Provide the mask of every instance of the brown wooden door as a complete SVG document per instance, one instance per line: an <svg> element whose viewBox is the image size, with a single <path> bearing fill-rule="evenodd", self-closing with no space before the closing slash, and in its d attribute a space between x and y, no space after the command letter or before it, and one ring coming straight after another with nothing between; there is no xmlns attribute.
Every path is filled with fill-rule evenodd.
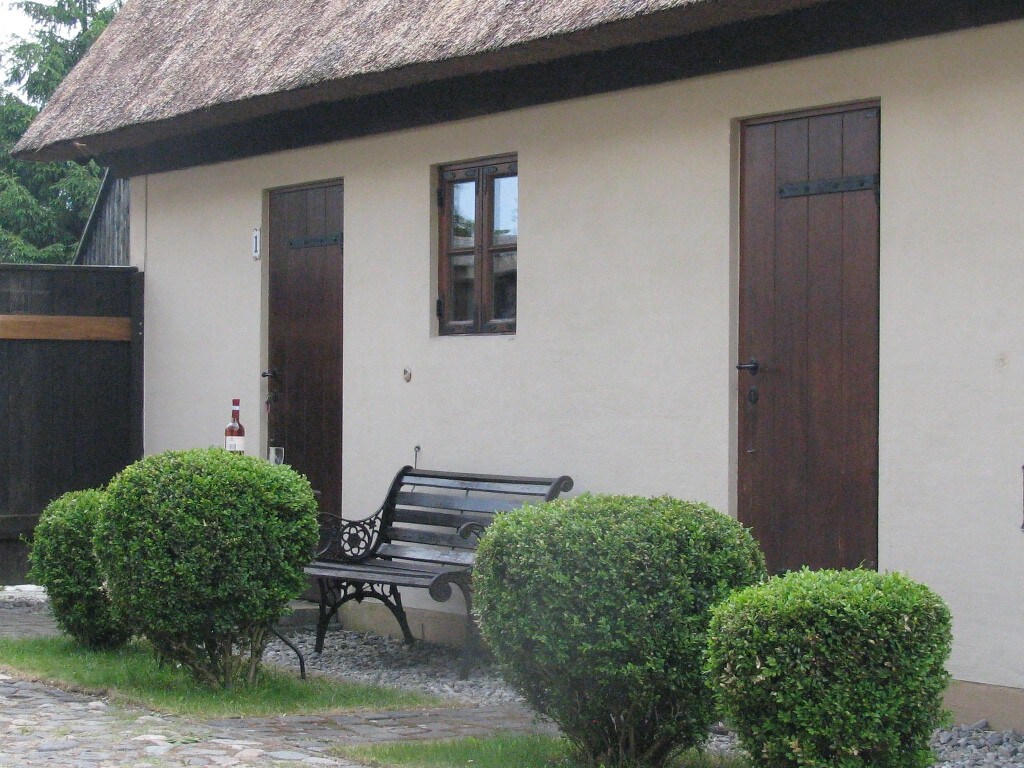
<svg viewBox="0 0 1024 768"><path fill-rule="evenodd" d="M879 197L878 192L880 110L874 105L747 121L741 127L741 236L738 364L757 360L757 369L738 370L739 445L738 476L739 519L754 530L773 572L797 568L877 566Z"/></svg>
<svg viewBox="0 0 1024 768"><path fill-rule="evenodd" d="M342 426L343 238L342 184L335 184L274 192L270 196L269 286L268 445L284 447L284 462L307 476L315 490L319 491L321 510L341 513Z"/></svg>

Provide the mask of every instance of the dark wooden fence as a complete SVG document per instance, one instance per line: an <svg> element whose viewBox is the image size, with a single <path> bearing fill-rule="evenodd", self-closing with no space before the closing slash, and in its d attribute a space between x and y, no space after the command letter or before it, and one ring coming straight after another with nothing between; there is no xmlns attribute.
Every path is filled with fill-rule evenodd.
<svg viewBox="0 0 1024 768"><path fill-rule="evenodd" d="M130 267L0 265L0 584L23 581L28 563L22 537L30 535L44 506L66 491L100 486L142 453L142 274Z"/></svg>

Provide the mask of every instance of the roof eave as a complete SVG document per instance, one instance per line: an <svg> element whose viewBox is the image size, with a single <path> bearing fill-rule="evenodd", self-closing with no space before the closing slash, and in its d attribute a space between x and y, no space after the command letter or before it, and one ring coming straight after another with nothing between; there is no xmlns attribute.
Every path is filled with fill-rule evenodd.
<svg viewBox="0 0 1024 768"><path fill-rule="evenodd" d="M18 146L16 156L28 160L99 160L120 176L137 175L248 157L382 132L447 121L616 90L1023 18L1024 0L906 0L873 4L858 0L814 1L788 13L744 20L641 44L592 50L577 45L575 55L565 53L569 48L548 49L546 53L513 49L339 81L228 104L159 121L28 149Z"/></svg>
<svg viewBox="0 0 1024 768"><path fill-rule="evenodd" d="M748 20L773 16L836 0L774 0L770 4L760 0L696 0L684 5L653 13L599 25L567 34L535 39L528 42L463 57L427 62L384 71L366 73L205 107L164 119L142 122L108 131L49 142L36 142L30 132L15 145L12 156L28 160L84 160L230 124L260 118L274 113L299 110L320 104L343 101L456 78L512 70L537 64L688 35Z"/></svg>

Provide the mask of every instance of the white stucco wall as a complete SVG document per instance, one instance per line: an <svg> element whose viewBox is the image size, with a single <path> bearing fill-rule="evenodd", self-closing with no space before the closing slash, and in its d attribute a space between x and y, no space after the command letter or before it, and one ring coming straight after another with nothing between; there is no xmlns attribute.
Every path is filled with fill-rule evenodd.
<svg viewBox="0 0 1024 768"><path fill-rule="evenodd" d="M362 517L376 507L393 472L421 446L420 466L523 474L572 474L578 489L698 497L729 511L734 505L735 222L733 125L738 118L870 98L882 99L880 462L880 567L907 572L938 590L954 608L956 641L951 670L960 679L1024 688L1024 535L1021 531L1021 466L1024 456L1024 144L1024 22L583 99L455 123L167 174L133 184L132 259L146 271L146 452L220 443L231 397L240 396L252 451L262 445L260 364L265 357L265 262L251 258L250 231L264 223L266 189L332 178L345 179L344 503L347 516ZM517 152L520 165L520 251L518 330L514 337L442 338L433 331L432 165L505 152Z"/></svg>

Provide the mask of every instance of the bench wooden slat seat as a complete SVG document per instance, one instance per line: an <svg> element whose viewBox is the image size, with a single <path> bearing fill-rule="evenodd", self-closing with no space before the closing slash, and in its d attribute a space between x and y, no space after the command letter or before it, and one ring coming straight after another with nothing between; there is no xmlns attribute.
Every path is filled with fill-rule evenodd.
<svg viewBox="0 0 1024 768"><path fill-rule="evenodd" d="M307 569L307 573L320 577L338 579L357 579L365 583L392 584L425 588L429 588L441 570L428 571L421 569L406 569L395 566L389 561L374 558L365 562L363 568L357 569L341 567L333 568L323 563Z"/></svg>
<svg viewBox="0 0 1024 768"><path fill-rule="evenodd" d="M322 652L327 626L344 603L371 598L381 601L395 617L408 644L414 641L402 603L399 587L425 588L438 603L450 600L453 585L458 587L465 598L467 639L463 670L478 641L472 617L471 574L475 561L478 536L499 512L509 511L526 503L552 500L573 487L571 477L540 478L429 471L405 466L396 474L383 504L375 514L363 520L351 521L329 514L321 515L321 545L314 560L304 570L318 581L320 600L315 651Z"/></svg>

